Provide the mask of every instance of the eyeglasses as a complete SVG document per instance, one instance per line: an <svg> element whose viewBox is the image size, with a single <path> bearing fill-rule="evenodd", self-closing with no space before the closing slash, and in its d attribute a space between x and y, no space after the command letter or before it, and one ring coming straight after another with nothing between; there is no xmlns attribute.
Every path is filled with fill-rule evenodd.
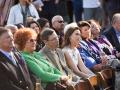
<svg viewBox="0 0 120 90"><path fill-rule="evenodd" d="M52 41L59 40L59 37L55 37L52 39L47 41Z"/></svg>
<svg viewBox="0 0 120 90"><path fill-rule="evenodd" d="M38 40L34 39L31 39L27 41L29 42L33 43L31 42L36 42Z"/></svg>
<svg viewBox="0 0 120 90"><path fill-rule="evenodd" d="M60 20L62 21L58 21L58 23L64 23L64 21Z"/></svg>

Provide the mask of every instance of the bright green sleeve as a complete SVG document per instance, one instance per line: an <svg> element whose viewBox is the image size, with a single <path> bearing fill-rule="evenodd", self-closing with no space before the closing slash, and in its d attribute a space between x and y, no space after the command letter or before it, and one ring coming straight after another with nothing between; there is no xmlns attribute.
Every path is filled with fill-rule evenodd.
<svg viewBox="0 0 120 90"><path fill-rule="evenodd" d="M54 82L60 80L61 74L58 73L56 69L54 72L48 72L43 70L41 66L40 68L40 64L39 66L34 60L31 60L33 59L28 57L24 55L23 56L27 64L29 69L38 77L42 80L40 81L47 82ZM51 67L50 66L50 68L51 68Z"/></svg>
<svg viewBox="0 0 120 90"><path fill-rule="evenodd" d="M43 61L49 63L47 60L46 61L44 55L38 52L36 52L35 55L36 58L39 58ZM53 67L55 73L57 74L61 74L61 73L58 69L53 66L50 67Z"/></svg>

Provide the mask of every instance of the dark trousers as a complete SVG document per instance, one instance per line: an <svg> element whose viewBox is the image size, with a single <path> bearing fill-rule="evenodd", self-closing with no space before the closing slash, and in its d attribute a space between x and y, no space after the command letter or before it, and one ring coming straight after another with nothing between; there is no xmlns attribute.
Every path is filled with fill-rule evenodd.
<svg viewBox="0 0 120 90"><path fill-rule="evenodd" d="M82 13L83 11L82 2L79 3L75 1L73 1L73 5L75 17L76 22L78 22L82 20Z"/></svg>

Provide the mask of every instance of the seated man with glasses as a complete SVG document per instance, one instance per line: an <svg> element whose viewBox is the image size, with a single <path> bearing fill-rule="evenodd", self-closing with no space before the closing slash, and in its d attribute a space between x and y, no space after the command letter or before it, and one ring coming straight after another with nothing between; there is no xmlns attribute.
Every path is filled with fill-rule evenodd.
<svg viewBox="0 0 120 90"><path fill-rule="evenodd" d="M47 28L41 32L41 39L44 41L45 45L40 51L47 59L45 60L47 60L59 70L65 75L71 75L73 80L73 81L77 81L78 80L77 76L75 76L73 72L69 69L66 63L64 54L61 49L57 48L59 47L59 39L56 33L53 29Z"/></svg>

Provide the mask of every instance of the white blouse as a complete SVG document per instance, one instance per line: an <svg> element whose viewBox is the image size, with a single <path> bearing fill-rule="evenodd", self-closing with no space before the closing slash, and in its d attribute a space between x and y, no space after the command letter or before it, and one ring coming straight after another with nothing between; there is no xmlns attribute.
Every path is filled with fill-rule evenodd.
<svg viewBox="0 0 120 90"><path fill-rule="evenodd" d="M77 48L74 49L74 50L68 47L65 47L61 50L64 52L68 52L71 58L75 65L78 65L78 63L79 57L78 59L79 52Z"/></svg>

